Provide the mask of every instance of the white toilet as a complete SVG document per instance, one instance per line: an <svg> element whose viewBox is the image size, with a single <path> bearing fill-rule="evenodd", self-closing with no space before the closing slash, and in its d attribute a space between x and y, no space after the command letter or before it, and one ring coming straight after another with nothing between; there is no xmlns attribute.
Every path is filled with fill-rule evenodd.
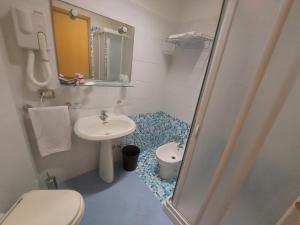
<svg viewBox="0 0 300 225"><path fill-rule="evenodd" d="M20 198L12 207L3 217L0 221L0 225L79 225L83 215L84 209L84 201L82 196L78 192L70 190L37 190L35 191L31 191L21 196Z"/></svg>
<svg viewBox="0 0 300 225"><path fill-rule="evenodd" d="M172 142L171 142L157 148L156 152L156 156L159 162L159 174L162 179L169 179L177 176L179 172L180 167L183 156L185 146L180 147L178 143Z"/></svg>

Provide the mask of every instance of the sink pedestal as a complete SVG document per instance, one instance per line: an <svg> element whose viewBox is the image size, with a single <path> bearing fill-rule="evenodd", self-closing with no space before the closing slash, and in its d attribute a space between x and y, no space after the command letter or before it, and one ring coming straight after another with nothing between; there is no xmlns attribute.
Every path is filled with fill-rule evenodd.
<svg viewBox="0 0 300 225"><path fill-rule="evenodd" d="M110 183L113 182L114 178L114 163L113 156L112 141L110 140L104 140L106 141L101 141L100 147L99 158L99 175L106 183Z"/></svg>
<svg viewBox="0 0 300 225"><path fill-rule="evenodd" d="M98 115L91 116L79 118L76 122L74 126L74 130L76 135L86 140L95 141L100 142L101 147L99 151L99 176L107 183L113 182L114 178L114 163L113 156L112 141L130 134L135 131L136 127L135 122L131 119L124 115L118 115L110 114L105 122L100 120Z"/></svg>

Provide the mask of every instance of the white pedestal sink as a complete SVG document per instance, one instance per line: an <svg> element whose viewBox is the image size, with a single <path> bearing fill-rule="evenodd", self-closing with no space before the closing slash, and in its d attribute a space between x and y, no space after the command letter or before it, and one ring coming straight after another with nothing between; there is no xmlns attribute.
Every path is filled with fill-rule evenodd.
<svg viewBox="0 0 300 225"><path fill-rule="evenodd" d="M99 175L105 182L110 183L114 180L114 164L112 144L112 140L118 138L125 136L133 132L136 128L135 122L126 116L124 115L113 115L110 114L104 123L97 115L87 117L79 118L76 122L74 126L74 130L77 136L87 140L96 141L100 141L101 143L99 158Z"/></svg>

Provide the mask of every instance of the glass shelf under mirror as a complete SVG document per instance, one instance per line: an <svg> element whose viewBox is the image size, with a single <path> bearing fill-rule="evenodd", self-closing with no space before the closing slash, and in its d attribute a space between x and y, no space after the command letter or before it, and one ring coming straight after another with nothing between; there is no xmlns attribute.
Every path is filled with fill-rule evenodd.
<svg viewBox="0 0 300 225"><path fill-rule="evenodd" d="M71 85L67 84L61 84L62 86L67 87L81 87L79 86L88 87L133 87L135 86L129 83L121 83L115 82L117 83L111 82L98 82L90 81L92 82L87 82L82 84L78 84L74 85L70 84Z"/></svg>

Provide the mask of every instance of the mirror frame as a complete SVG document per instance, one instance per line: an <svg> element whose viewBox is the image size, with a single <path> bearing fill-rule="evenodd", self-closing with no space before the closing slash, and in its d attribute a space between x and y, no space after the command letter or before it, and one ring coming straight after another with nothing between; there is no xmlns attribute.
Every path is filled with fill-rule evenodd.
<svg viewBox="0 0 300 225"><path fill-rule="evenodd" d="M57 74L56 75L58 80L59 72L59 67L57 51L57 45L55 36L54 23L52 8L56 8L61 9L57 7L52 3L55 1L59 1L65 4L67 4L83 10L100 16L106 18L106 19L115 21L124 25L125 26L129 26L133 29L132 46L132 56L130 68L130 74L128 82L116 81L97 80L91 79L92 67L92 65L91 60L92 62L91 53L91 41L90 32L89 35L89 58L88 60L90 65L89 66L89 74L88 78L83 79L90 84L85 84L67 85L60 83L60 85L67 86L91 86L106 87L104 86L111 87L134 87L134 86L130 84L132 80L133 55L134 51L135 27L129 24L120 21L110 17L103 15L91 10L83 8L83 7L61 0L49 0L48 3L49 3L49 7L51 19L51 28L54 45L55 57L56 62ZM88 24L89 22L89 29L91 29L90 17L89 19ZM80 14L77 16L86 18L86 16Z"/></svg>

